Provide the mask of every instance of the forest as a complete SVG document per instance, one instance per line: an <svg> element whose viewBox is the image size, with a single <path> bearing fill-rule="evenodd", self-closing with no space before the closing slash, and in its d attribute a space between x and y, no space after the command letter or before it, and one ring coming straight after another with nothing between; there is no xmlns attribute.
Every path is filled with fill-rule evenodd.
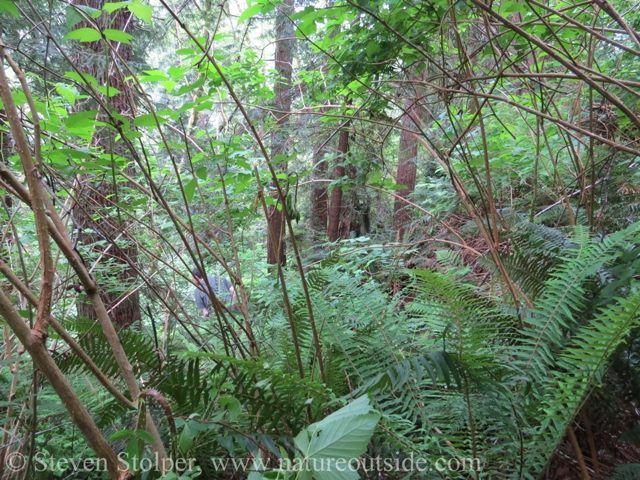
<svg viewBox="0 0 640 480"><path fill-rule="evenodd" d="M113 480L634 479L640 478L640 3L629 0L0 0L0 480Z"/></svg>

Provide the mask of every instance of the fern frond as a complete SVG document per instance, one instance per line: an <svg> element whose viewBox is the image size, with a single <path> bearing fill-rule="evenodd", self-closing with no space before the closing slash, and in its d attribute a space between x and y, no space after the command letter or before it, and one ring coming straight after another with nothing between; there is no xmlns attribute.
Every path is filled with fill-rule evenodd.
<svg viewBox="0 0 640 480"><path fill-rule="evenodd" d="M580 409L587 393L595 386L601 383L606 364L613 353L640 319L640 292L637 292L627 299L618 298L616 303L605 309L597 315L573 337L572 342L559 354L557 363L558 369L552 372L552 376L543 383L542 391L546 392L540 408L541 416L544 420L533 440L531 452L541 456L550 455L563 436L568 424Z"/></svg>
<svg viewBox="0 0 640 480"><path fill-rule="evenodd" d="M602 242L590 241L584 228L576 227L575 241L579 246L577 255L573 258L568 258L560 267L550 274L550 279L546 282L544 293L537 304L536 309L531 318L527 319L527 326L523 331L523 338L519 354L523 371L536 379L544 379L546 369L555 364L555 352L566 342L566 333L577 327L580 312L586 304L585 291L583 285L586 279L595 274L603 265L612 260L620 253L620 248L634 236L640 228L639 224L635 224L623 230L604 238Z"/></svg>

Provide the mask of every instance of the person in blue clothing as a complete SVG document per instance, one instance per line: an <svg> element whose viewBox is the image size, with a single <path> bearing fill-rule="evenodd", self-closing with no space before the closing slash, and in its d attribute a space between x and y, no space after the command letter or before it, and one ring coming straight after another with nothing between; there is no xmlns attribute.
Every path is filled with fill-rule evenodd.
<svg viewBox="0 0 640 480"><path fill-rule="evenodd" d="M208 283L214 293L220 300L224 304L231 307L230 310L238 310L235 306L237 298L236 293L234 288L227 278L213 275L208 277ZM209 295L207 292L207 285L198 267L191 270L198 286L195 290L195 301L199 312L206 318L209 314L211 304Z"/></svg>

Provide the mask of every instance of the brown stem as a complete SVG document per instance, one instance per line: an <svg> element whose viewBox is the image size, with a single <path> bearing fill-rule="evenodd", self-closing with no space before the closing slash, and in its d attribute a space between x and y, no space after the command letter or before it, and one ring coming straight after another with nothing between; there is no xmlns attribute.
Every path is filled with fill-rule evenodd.
<svg viewBox="0 0 640 480"><path fill-rule="evenodd" d="M110 477L115 480L133 479L132 473L122 467L117 456L111 448L88 412L64 375L51 357L40 337L30 329L0 288L0 314L19 339L31 356L36 366L45 376L67 409L74 424L78 427L98 456L105 459Z"/></svg>
<svg viewBox="0 0 640 480"><path fill-rule="evenodd" d="M0 97L3 101L5 113L7 117L13 138L16 144L16 149L19 155L32 199L32 209L34 213L35 225L39 248L42 267L42 285L38 304L36 322L34 328L34 334L44 342L47 334L47 323L50 316L51 308L53 276L54 275L53 262L47 229L47 219L43 202L44 194L40 182L39 173L31 156L31 151L24 131L21 127L21 123L4 70L4 64L3 59L6 54L3 46L0 42ZM26 96L30 99L30 93L23 73L13 62L9 61L22 84ZM32 114L36 117L38 114L34 107ZM29 105L33 105L32 99Z"/></svg>
<svg viewBox="0 0 640 480"><path fill-rule="evenodd" d="M595 472L598 476L600 473L600 469L598 459L597 449L595 443L590 420L585 406L582 410L580 415L583 422L584 423L587 436L587 440L590 448L591 458Z"/></svg>
<svg viewBox="0 0 640 480"><path fill-rule="evenodd" d="M50 324L56 332L69 346L76 355L83 361L98 380L122 405L128 408L135 408L135 405L120 392L115 387L107 377L103 373L79 344L75 341L58 321L51 315L48 320ZM38 299L8 266L5 262L0 259L0 271L7 279L27 300L35 308L38 304Z"/></svg>
<svg viewBox="0 0 640 480"><path fill-rule="evenodd" d="M574 451L576 455L576 458L580 468L582 475L582 480L590 480L590 476L586 465L580 448L577 439L573 430L572 422L570 422L567 429L567 433L571 442Z"/></svg>

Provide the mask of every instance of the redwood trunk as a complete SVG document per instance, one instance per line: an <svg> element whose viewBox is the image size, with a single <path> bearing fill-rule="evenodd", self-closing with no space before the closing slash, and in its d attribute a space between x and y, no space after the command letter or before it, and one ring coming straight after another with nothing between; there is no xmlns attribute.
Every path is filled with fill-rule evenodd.
<svg viewBox="0 0 640 480"><path fill-rule="evenodd" d="M328 233L329 241L333 242L340 238L340 223L343 207L342 202L343 194L342 187L338 185L334 187L331 197L331 201L329 209L329 216ZM340 134L339 139L337 164L334 171L334 179L339 179L345 176L345 168L343 164L347 156L349 145L349 135L348 131L344 130Z"/></svg>
<svg viewBox="0 0 640 480"><path fill-rule="evenodd" d="M278 77L274 87L275 99L275 108L274 115L276 119L276 127L272 138L271 155L272 161L281 155L286 157L288 150L287 145L289 137L288 127L292 96L291 91L294 28L290 18L293 13L294 0L285 0L278 8L276 16L276 40L277 44L275 56L275 67ZM286 261L285 243L283 237L286 228L283 210L279 210L272 205L268 210L268 223L269 233L267 241L267 263L274 265L278 263L285 265ZM287 171L287 162L281 162L274 165L276 170ZM278 203L285 209L285 202L283 198L278 198Z"/></svg>
<svg viewBox="0 0 640 480"><path fill-rule="evenodd" d="M98 278L103 289L100 293L113 321L120 327L125 328L141 318L138 292L135 290L137 274L130 264L137 262L138 249L136 244L130 238L125 225L113 204L120 198L111 173L98 177L86 176L81 181L74 209L74 216L79 227L78 240L81 245L91 250L105 267L104 272ZM133 117L133 99L129 88L114 64L120 61L112 57L109 61L109 73L104 71L104 46L99 42L79 44L79 48L85 49L84 55L77 57L78 65L81 70L94 76L101 85L108 85L122 92L108 99L112 110L122 115L131 121ZM94 146L114 156L126 157L127 152L122 142L116 143L114 133L107 129L103 129L94 135ZM132 14L126 9L119 9L111 15L103 14L101 18L105 23L103 27L128 32L132 30L133 21ZM94 319L96 315L93 306L88 302L79 302L78 307L78 315ZM132 45L114 44L122 61L127 62L132 59ZM101 9L105 2L101 0L77 0L75 4ZM96 242L107 240L108 248ZM83 23L77 24L76 29L88 26Z"/></svg>
<svg viewBox="0 0 640 480"><path fill-rule="evenodd" d="M327 185L323 182L313 183L312 192L312 200L311 223L313 230L320 233L324 233L327 229L328 213L328 196ZM324 159L326 152L326 148L322 147L326 139L319 137L319 140L314 151L313 161L314 167L314 179L326 179L328 171L328 164ZM315 135L318 136L318 129L316 129Z"/></svg>
<svg viewBox="0 0 640 480"><path fill-rule="evenodd" d="M414 134L403 129L400 136L397 178L397 184L408 187L398 191L397 193L401 198L406 198L414 192L416 183L418 140ZM407 203L397 198L394 205L394 225L397 230L397 235L398 241L402 241L406 227L411 221L412 217ZM415 129L415 124L411 117L416 118L417 110L415 106L408 104L406 108L409 114L404 116L401 123L404 128Z"/></svg>

